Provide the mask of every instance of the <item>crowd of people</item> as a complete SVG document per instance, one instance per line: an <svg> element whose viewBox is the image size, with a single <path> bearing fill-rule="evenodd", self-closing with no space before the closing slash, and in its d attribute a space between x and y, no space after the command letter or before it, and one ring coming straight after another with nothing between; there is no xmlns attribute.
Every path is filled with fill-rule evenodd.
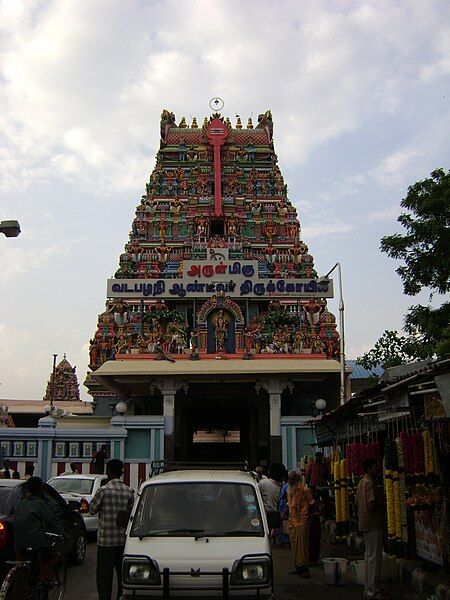
<svg viewBox="0 0 450 600"><path fill-rule="evenodd" d="M14 469L13 468L9 460L5 459L3 462L3 466L0 470L0 479L15 479L20 480L22 478L18 470ZM33 476L35 469L34 464L26 464L23 480L24 478L26 480Z"/></svg>
<svg viewBox="0 0 450 600"><path fill-rule="evenodd" d="M260 465L255 469L266 513L273 512L278 512L280 516L280 527L270 532L272 546L278 545L292 548L294 568L290 573L299 575L304 578L310 578L309 566L318 565L320 560L320 543L321 517L325 514L326 506L322 498L328 494L329 472L328 464L323 459L323 453L317 453L315 462L310 465L304 474L294 471L288 472L282 464L274 463L270 466L267 476L263 473L263 469Z"/></svg>
<svg viewBox="0 0 450 600"><path fill-rule="evenodd" d="M291 573L306 578L310 577L309 566L319 565L320 559L321 535L321 518L332 514L329 491L331 476L329 465L321 452L316 452L315 462L310 462L306 470L300 473L296 471L288 472L282 464L272 464L266 476L261 465L255 468L266 514L277 511L280 516L280 527L271 531L271 544L290 547L293 554L294 567ZM356 493L356 502L358 517L358 529L364 535L365 549L365 584L364 597L369 600L380 600L385 597L380 590L380 576L383 545L383 498L380 486L377 484L378 464L375 458L367 458L363 464L365 476L360 479Z"/></svg>

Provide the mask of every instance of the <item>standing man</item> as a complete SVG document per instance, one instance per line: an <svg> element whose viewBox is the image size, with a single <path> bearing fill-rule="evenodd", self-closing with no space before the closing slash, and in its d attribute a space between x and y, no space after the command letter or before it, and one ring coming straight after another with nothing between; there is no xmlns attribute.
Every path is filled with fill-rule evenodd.
<svg viewBox="0 0 450 600"><path fill-rule="evenodd" d="M97 474L104 474L105 463L107 456L107 447L104 443L94 454L91 463L94 468L94 472Z"/></svg>
<svg viewBox="0 0 450 600"><path fill-rule="evenodd" d="M255 468L256 477L258 482L262 481L263 479L267 479L267 478L264 474L263 466L259 465Z"/></svg>
<svg viewBox="0 0 450 600"><path fill-rule="evenodd" d="M116 519L118 512L122 510L131 510L134 499L134 492L119 479L123 473L123 462L114 458L107 463L106 470L109 482L99 489L92 500L90 506L91 515L99 514L99 523L97 543L97 587L100 600L111 600L113 577L116 569L118 584L118 600L123 595L121 575L122 561L125 543L125 529L117 526Z"/></svg>
<svg viewBox="0 0 450 600"><path fill-rule="evenodd" d="M283 465L274 462L270 467L268 473L268 477L262 478L258 484L262 496L265 513L278 511L278 503L281 487L281 482L283 475Z"/></svg>
<svg viewBox="0 0 450 600"><path fill-rule="evenodd" d="M266 515L270 512L278 512L278 504L281 488L281 482L283 477L284 469L283 465L274 462L270 467L268 473L268 477L260 480L258 484L261 494ZM278 529L272 529L269 534L271 543L272 546L276 545L276 541L278 532Z"/></svg>
<svg viewBox="0 0 450 600"><path fill-rule="evenodd" d="M358 511L359 530L364 534L365 548L365 598L368 600L377 600L383 598L379 587L383 542L383 509L382 496L381 491L377 485L375 479L378 472L378 464L376 460L372 458L367 458L363 463L365 475L359 482L356 494L356 499Z"/></svg>

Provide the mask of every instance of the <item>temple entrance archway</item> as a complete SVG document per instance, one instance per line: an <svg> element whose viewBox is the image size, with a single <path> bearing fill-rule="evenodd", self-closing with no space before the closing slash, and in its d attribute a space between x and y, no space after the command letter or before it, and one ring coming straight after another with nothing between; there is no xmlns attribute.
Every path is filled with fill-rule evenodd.
<svg viewBox="0 0 450 600"><path fill-rule="evenodd" d="M253 466L269 458L268 403L257 397L253 384L233 382L213 382L209 384L190 385L187 397L177 400L175 412L175 459L181 461L213 463L220 462L226 463L247 461Z"/></svg>

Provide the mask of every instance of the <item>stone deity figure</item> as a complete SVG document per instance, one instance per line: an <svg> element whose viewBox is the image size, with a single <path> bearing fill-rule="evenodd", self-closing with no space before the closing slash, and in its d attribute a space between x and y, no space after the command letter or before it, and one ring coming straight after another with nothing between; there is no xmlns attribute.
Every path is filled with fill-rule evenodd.
<svg viewBox="0 0 450 600"><path fill-rule="evenodd" d="M121 335L118 340L115 346L116 352L116 354L122 354L126 353L127 341L125 338L125 336Z"/></svg>
<svg viewBox="0 0 450 600"><path fill-rule="evenodd" d="M226 318L223 310L219 309L217 316L214 323L216 351L219 352L224 351L227 338L228 338L228 331L229 323L227 318Z"/></svg>
<svg viewBox="0 0 450 600"><path fill-rule="evenodd" d="M158 258L159 262L163 263L167 262L167 261L169 257L169 248L165 245L165 241L162 237L160 241L160 246L157 247L156 250L158 254Z"/></svg>
<svg viewBox="0 0 450 600"><path fill-rule="evenodd" d="M192 351L196 350L198 347L198 340L199 334L196 328L191 331L190 338L190 347Z"/></svg>
<svg viewBox="0 0 450 600"><path fill-rule="evenodd" d="M172 213L173 222L178 225L180 218L180 216L182 205L179 199L177 197L171 204L170 209L171 215Z"/></svg>
<svg viewBox="0 0 450 600"><path fill-rule="evenodd" d="M93 366L97 365L98 353L97 342L91 339L90 342L90 351L89 349L90 357L90 365Z"/></svg>
<svg viewBox="0 0 450 600"><path fill-rule="evenodd" d="M320 303L314 299L312 299L303 307L306 313L308 322L312 325L316 325L319 322L320 314L322 307L321 303Z"/></svg>
<svg viewBox="0 0 450 600"><path fill-rule="evenodd" d="M148 341L144 336L140 334L137 339L137 343L138 353L140 354L144 354L148 352Z"/></svg>
<svg viewBox="0 0 450 600"><path fill-rule="evenodd" d="M112 312L114 316L114 320L115 324L119 325L123 325L127 321L128 317L128 305L120 298L116 299L108 312Z"/></svg>
<svg viewBox="0 0 450 600"><path fill-rule="evenodd" d="M197 220L197 229L196 234L200 237L205 237L207 232L207 219L201 214Z"/></svg>
<svg viewBox="0 0 450 600"><path fill-rule="evenodd" d="M244 341L246 354L250 354L252 349L254 349L255 334L251 328L252 327L247 327L245 330Z"/></svg>

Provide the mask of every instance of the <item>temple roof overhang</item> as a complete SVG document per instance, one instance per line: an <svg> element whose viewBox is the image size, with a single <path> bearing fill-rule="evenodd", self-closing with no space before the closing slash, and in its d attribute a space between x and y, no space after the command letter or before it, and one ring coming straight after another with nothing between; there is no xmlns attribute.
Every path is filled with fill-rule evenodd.
<svg viewBox="0 0 450 600"><path fill-rule="evenodd" d="M305 374L328 374L340 372L340 364L337 360L315 359L290 359L284 360L220 360L178 361L172 362L160 360L123 360L107 361L91 375L95 378L114 378L132 376L147 376L151 378L177 376L209 376L214 377L226 375L249 376L263 377L265 375L280 375L288 377Z"/></svg>

